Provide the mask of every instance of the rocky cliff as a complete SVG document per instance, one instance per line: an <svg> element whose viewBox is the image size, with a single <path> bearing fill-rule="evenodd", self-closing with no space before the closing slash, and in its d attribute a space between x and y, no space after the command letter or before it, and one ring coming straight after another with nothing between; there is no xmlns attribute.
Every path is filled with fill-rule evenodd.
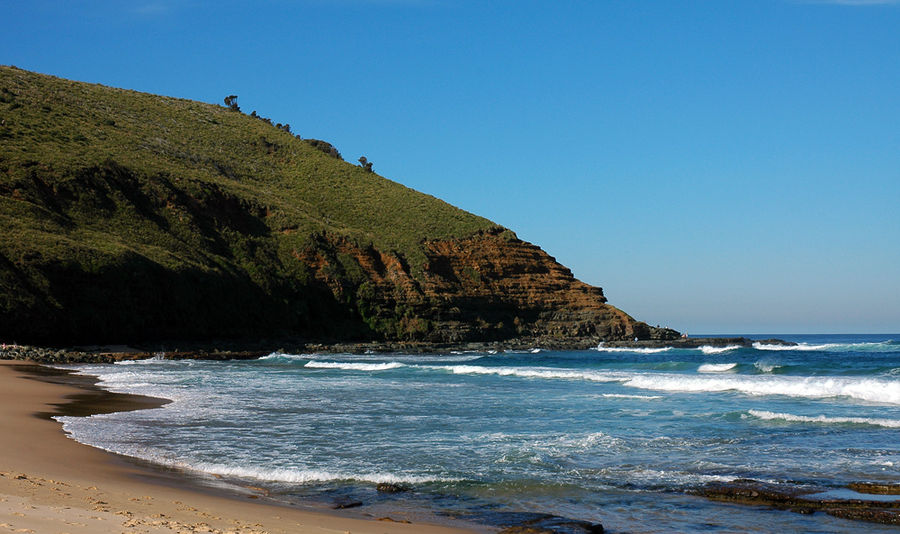
<svg viewBox="0 0 900 534"><path fill-rule="evenodd" d="M416 277L401 257L381 252L374 248L361 248L341 238L324 239L297 257L305 265L313 267L315 279L339 300L353 302L357 313L373 331L385 333L388 338L446 342L500 340L520 337L537 338L590 338L600 340L674 338L678 333L649 327L607 303L601 288L590 286L574 278L571 271L535 245L520 240L507 230L496 228L462 238L422 241L427 260Z"/></svg>
<svg viewBox="0 0 900 534"><path fill-rule="evenodd" d="M369 168L348 164L330 144L301 138L286 126L233 109L65 80L0 66L0 340L48 344L96 343L274 337L332 340L413 340L454 343L519 338L614 340L677 337L677 332L651 328L607 303L601 289L582 283L540 248L520 240L510 230L376 175Z"/></svg>

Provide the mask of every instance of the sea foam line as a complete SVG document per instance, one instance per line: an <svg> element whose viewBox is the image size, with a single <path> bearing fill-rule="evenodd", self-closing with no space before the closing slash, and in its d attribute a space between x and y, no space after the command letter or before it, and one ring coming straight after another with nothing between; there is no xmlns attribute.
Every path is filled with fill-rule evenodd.
<svg viewBox="0 0 900 534"><path fill-rule="evenodd" d="M659 395L643 395L621 394L614 394L609 393L600 395L605 398L633 399L648 400L653 400L663 398L663 396Z"/></svg>
<svg viewBox="0 0 900 534"><path fill-rule="evenodd" d="M188 463L176 462L182 465L172 465L176 467L185 468L205 473L228 477L243 478L250 478L263 481L292 483L297 484L350 480L373 483L406 483L413 484L433 482L451 482L460 480L452 478L406 475L397 475L390 473L356 473L338 472L314 469L248 467L206 462Z"/></svg>
<svg viewBox="0 0 900 534"><path fill-rule="evenodd" d="M698 372L703 373L720 373L727 372L733 370L737 367L738 363L731 363L717 364L707 363L699 366L698 368Z"/></svg>
<svg viewBox="0 0 900 534"><path fill-rule="evenodd" d="M824 415L814 416L805 416L750 409L748 413L753 416L765 420L782 420L790 422L800 422L830 424L864 424L889 428L900 428L900 420L877 418L851 417L829 417Z"/></svg>
<svg viewBox="0 0 900 534"><path fill-rule="evenodd" d="M257 361L289 361L308 360L320 355L314 353L304 354L294 354L275 352L268 355L258 358Z"/></svg>
<svg viewBox="0 0 900 534"><path fill-rule="evenodd" d="M666 352L672 349L672 347L648 348L634 348L612 347L606 347L601 342L598 346L590 349L601 352L621 352L645 354L650 354Z"/></svg>
<svg viewBox="0 0 900 534"><path fill-rule="evenodd" d="M541 367L490 367L467 365L450 365L448 366L419 366L424 368L448 371L455 374L513 376L525 378L566 379L578 379L602 382L609 382L623 380L622 376L609 373L601 373L593 371L587 371L568 369L561 369Z"/></svg>
<svg viewBox="0 0 900 534"><path fill-rule="evenodd" d="M394 369L407 366L400 362L370 363L317 361L313 360L303 366L309 368L332 369L368 371L380 371Z"/></svg>
<svg viewBox="0 0 900 534"><path fill-rule="evenodd" d="M663 374L646 374L633 376L622 383L626 386L650 390L695 393L734 391L750 395L778 395L809 398L846 397L877 403L900 404L900 381L843 377L804 377L757 375L710 376Z"/></svg>
<svg viewBox="0 0 900 534"><path fill-rule="evenodd" d="M839 343L833 343L813 344L802 342L795 345L766 344L755 341L752 345L756 350L779 351L831 351L836 352L851 351L874 352L895 352L900 351L900 346L892 340L888 340L881 342Z"/></svg>
<svg viewBox="0 0 900 534"><path fill-rule="evenodd" d="M823 344L813 345L806 343L802 343L795 345L765 344L758 342L753 342L752 347L758 350L777 351L812 351L825 350L839 346L836 344Z"/></svg>

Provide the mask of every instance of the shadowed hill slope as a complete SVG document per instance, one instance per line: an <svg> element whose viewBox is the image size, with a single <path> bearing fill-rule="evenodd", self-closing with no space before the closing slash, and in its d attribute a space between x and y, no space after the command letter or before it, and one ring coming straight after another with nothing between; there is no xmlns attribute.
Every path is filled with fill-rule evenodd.
<svg viewBox="0 0 900 534"><path fill-rule="evenodd" d="M338 340L405 339L452 342L508 338L518 336L649 337L661 335L606 303L601 290L582 283L537 247L520 241L507 229L346 162L327 143L300 138L263 120L220 106L65 80L8 67L0 69L0 339L49 344L129 342L171 339L252 338L262 336L288 336Z"/></svg>

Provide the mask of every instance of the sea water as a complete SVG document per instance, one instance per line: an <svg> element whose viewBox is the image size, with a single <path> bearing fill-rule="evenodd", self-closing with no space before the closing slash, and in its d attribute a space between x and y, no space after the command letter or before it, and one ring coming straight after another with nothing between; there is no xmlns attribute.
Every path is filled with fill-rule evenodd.
<svg viewBox="0 0 900 534"><path fill-rule="evenodd" d="M515 523L538 513L599 522L612 532L728 531L887 532L890 528L829 517L714 502L690 493L707 483L743 479L837 490L852 482L900 483L900 345L899 336L781 336L798 346L769 345L625 350L601 347L583 351L467 352L437 355L381 354L274 354L252 361L213 362L158 359L76 367L79 372L98 376L107 390L170 398L173 402L157 409L79 417L59 417L68 433L80 442L229 484L266 488L273 499L308 507L361 501L355 514L452 523L461 520L491 526ZM409 487L407 492L385 494L375 490L379 482Z"/></svg>

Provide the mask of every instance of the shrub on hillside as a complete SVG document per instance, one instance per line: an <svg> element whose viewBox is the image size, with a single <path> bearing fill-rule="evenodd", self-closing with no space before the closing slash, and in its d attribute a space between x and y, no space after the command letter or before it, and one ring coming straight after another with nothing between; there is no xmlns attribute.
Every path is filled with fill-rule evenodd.
<svg viewBox="0 0 900 534"><path fill-rule="evenodd" d="M328 142L316 139L304 139L303 141L313 147L337 159L343 159L339 151L332 145Z"/></svg>

